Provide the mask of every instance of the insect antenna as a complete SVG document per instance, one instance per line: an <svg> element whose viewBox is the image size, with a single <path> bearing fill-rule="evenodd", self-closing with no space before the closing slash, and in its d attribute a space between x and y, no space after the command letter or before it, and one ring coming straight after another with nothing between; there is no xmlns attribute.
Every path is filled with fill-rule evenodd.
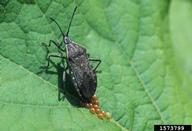
<svg viewBox="0 0 192 131"><path fill-rule="evenodd" d="M68 28L66 35L67 36L68 36L71 24L75 13L77 8L77 5L74 9L70 22Z"/></svg>
<svg viewBox="0 0 192 131"><path fill-rule="evenodd" d="M55 22L63 36L64 39L65 34L64 33L59 25L56 20L50 17L50 19L54 22Z"/></svg>
<svg viewBox="0 0 192 131"><path fill-rule="evenodd" d="M55 23L58 27L63 36L63 39L65 39L65 37L68 37L69 32L72 21L77 8L77 5L74 9L70 22L68 27L66 35L65 33L64 33L59 25L56 20L50 17L50 18L54 23L55 21Z"/></svg>

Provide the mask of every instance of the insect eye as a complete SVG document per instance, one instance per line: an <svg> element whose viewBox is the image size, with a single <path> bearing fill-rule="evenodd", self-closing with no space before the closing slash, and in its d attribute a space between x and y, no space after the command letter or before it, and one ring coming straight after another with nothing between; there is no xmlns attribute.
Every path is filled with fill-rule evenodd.
<svg viewBox="0 0 192 131"><path fill-rule="evenodd" d="M68 40L67 37L64 37L64 41L67 45L68 44Z"/></svg>
<svg viewBox="0 0 192 131"><path fill-rule="evenodd" d="M69 37L65 36L64 39L64 43L67 44L71 43L71 39L70 41Z"/></svg>

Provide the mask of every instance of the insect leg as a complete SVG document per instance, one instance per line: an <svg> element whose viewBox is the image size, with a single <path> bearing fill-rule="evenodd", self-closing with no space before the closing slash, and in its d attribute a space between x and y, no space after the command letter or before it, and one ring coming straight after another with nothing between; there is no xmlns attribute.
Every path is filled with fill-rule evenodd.
<svg viewBox="0 0 192 131"><path fill-rule="evenodd" d="M60 87L58 89L58 99L59 101L64 100L65 96L64 97L65 92L66 82L66 73L65 68L62 75L62 82L61 80L62 83Z"/></svg>
<svg viewBox="0 0 192 131"><path fill-rule="evenodd" d="M62 43L60 43L60 44L52 40L50 40L48 46L46 43L42 43L42 44L47 46L48 47L52 46L50 45L53 44L59 49L63 51L65 51L65 50L61 48Z"/></svg>
<svg viewBox="0 0 192 131"><path fill-rule="evenodd" d="M61 63L58 64L58 68L59 67L57 70L58 74L58 101L64 100L66 96L65 97L66 93L66 83L67 75L66 68L65 63L66 65L64 57L62 57L61 62ZM62 54L60 55L62 56Z"/></svg>
<svg viewBox="0 0 192 131"><path fill-rule="evenodd" d="M63 58L62 60L63 68L64 69L63 72L62 80L63 78L64 88L65 88L66 75L66 70L67 72L68 64L66 68L64 60Z"/></svg>
<svg viewBox="0 0 192 131"><path fill-rule="evenodd" d="M98 62L98 63L94 69L95 72L97 68L99 65L100 65L101 61L100 59L93 59L89 58L90 61L94 61Z"/></svg>
<svg viewBox="0 0 192 131"><path fill-rule="evenodd" d="M51 58L55 57L58 58L66 59L66 57L57 55L50 55L47 57L47 61L48 61L46 66L44 67L48 68L49 66L49 65Z"/></svg>

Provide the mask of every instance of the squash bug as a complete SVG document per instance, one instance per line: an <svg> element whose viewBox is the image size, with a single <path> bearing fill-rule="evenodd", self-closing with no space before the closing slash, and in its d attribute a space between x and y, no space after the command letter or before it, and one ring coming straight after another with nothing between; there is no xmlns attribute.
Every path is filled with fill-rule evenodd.
<svg viewBox="0 0 192 131"><path fill-rule="evenodd" d="M46 66L44 67L48 68L49 67L49 63L52 57L55 57L60 58L65 61L67 66L63 65L65 69L63 73L63 80L64 84L63 85L65 86L66 79L66 75L67 71L71 77L73 85L74 85L76 91L82 102L90 102L92 97L95 93L97 86L97 80L96 71L101 62L101 60L97 59L93 59L89 58L89 54L87 53L86 48L83 47L79 45L73 41L68 37L69 32L72 21L77 8L77 5L74 9L72 16L70 20L68 28L66 33L63 32L60 26L55 19L51 18L50 18L58 27L62 35L63 39L60 43L53 41L55 40L50 40L48 45L45 45L48 47L52 45L52 44L56 46L58 50L61 55L47 55L47 59L48 61ZM91 61L97 62L97 64L94 68L90 63L90 60Z"/></svg>

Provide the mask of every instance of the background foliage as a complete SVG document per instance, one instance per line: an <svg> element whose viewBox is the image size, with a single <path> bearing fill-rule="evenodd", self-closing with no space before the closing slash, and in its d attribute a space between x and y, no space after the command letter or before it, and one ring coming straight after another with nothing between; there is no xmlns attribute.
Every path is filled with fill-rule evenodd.
<svg viewBox="0 0 192 131"><path fill-rule="evenodd" d="M0 130L28 130L26 131L40 130L111 130L148 131L153 129L153 124L192 124L192 58L191 48L192 36L192 0L123 0L119 1L111 0L78 0L74 1L70 0L4 0L0 2ZM63 101L58 101L58 69L53 64L50 73L44 73L40 67L45 63L46 50L41 45L42 42L47 42L51 39L58 41L62 39L59 31L55 24L50 21L48 17L52 17L58 21L64 31L66 30L73 10L76 4L78 6L78 10L75 16L70 32L70 38L86 47L92 58L99 58L103 61L99 69L103 71L98 76L98 88L96 93L100 100L101 108L112 113L112 120L100 120L85 109L77 107L72 104L71 100L75 99L69 90L68 94L68 98ZM56 51L53 47L51 50Z"/></svg>

